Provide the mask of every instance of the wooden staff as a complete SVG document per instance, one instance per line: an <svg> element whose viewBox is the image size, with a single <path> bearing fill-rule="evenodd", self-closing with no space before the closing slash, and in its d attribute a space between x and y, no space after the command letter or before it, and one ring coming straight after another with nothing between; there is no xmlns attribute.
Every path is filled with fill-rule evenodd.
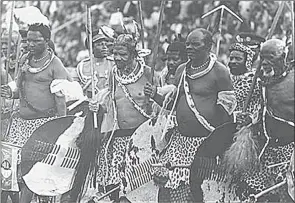
<svg viewBox="0 0 295 203"><path fill-rule="evenodd" d="M0 50L2 54L2 17L0 14ZM2 0L0 0L0 12L2 15L2 10L3 4ZM2 57L0 54L0 69L2 72Z"/></svg>
<svg viewBox="0 0 295 203"><path fill-rule="evenodd" d="M271 38L277 25L279 19L282 13L286 2L282 1L281 1L278 9L275 16L269 32L267 36L266 35L266 40L272 39ZM294 25L294 20L293 23Z"/></svg>
<svg viewBox="0 0 295 203"><path fill-rule="evenodd" d="M291 2L291 14L292 30L292 45L293 57L293 61L295 61L295 26L294 22L295 20L294 16L295 10L295 1Z"/></svg>
<svg viewBox="0 0 295 203"><path fill-rule="evenodd" d="M13 23L14 11L15 1L12 1L11 4L10 22L9 26L9 30L8 45L7 53L6 68L6 81L8 81L9 70L10 62L11 44L12 38L12 33Z"/></svg>
<svg viewBox="0 0 295 203"><path fill-rule="evenodd" d="M20 57L21 57L20 54L20 47L22 38L20 34L18 34L17 50L16 51L16 64L14 74L14 80L16 80L17 75L19 67Z"/></svg>
<svg viewBox="0 0 295 203"><path fill-rule="evenodd" d="M89 50L90 63L91 73L91 82L92 88L91 86L92 94L92 98L94 98L95 92L95 88L94 71L93 54L93 50L92 35L91 12L91 8L86 5L87 12L85 13L87 14L86 18L87 22L86 25L86 31L88 36ZM97 115L94 111L93 115L94 121L94 128L98 129L97 128Z"/></svg>
<svg viewBox="0 0 295 203"><path fill-rule="evenodd" d="M0 70L2 73L2 55L1 57L2 49L2 16L1 14L0 16ZM2 125L1 112L0 115L0 132L2 132ZM2 0L0 0L0 13L2 14L2 7L3 3ZM0 187L0 191L2 191L2 182L1 180ZM1 153L0 159L0 163L2 163L2 155ZM0 144L2 149L2 144L1 140L3 139L0 139ZM2 104L2 98L0 98L1 106ZM1 82L1 76L0 78L0 84ZM1 93L1 88L0 91Z"/></svg>
<svg viewBox="0 0 295 203"><path fill-rule="evenodd" d="M140 26L140 30L141 28L140 32L142 45L142 49L144 49L144 32L143 27L144 29L143 23L142 8L141 0L140 2L139 0L137 5L138 7L138 11Z"/></svg>
<svg viewBox="0 0 295 203"><path fill-rule="evenodd" d="M152 78L152 85L154 80L154 78L153 80L154 76L155 68L157 56L158 54L158 48L160 39L160 35L162 27L163 19L164 12L165 0L163 0L161 1L160 10L160 14L158 22L157 30L155 40L155 44L153 49L152 66L152 70L151 74Z"/></svg>
<svg viewBox="0 0 295 203"><path fill-rule="evenodd" d="M219 24L218 28L219 36L217 40L216 55L218 58L219 52L221 39L222 29L222 23L224 12L225 10L229 12L231 14L241 22L243 22L243 20L236 14L227 7L225 5L221 5L205 14L200 18L204 18L214 13L219 10L221 10L220 18L219 20Z"/></svg>

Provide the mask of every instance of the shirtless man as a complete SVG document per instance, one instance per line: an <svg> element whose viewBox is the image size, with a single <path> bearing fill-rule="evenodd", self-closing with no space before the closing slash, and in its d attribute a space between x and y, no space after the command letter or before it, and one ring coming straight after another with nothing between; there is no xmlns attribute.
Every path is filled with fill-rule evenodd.
<svg viewBox="0 0 295 203"><path fill-rule="evenodd" d="M34 130L35 130L44 123L58 116L64 116L66 113L66 103L65 96L60 91L52 92L51 87L52 82L56 80L66 80L70 79L68 73L59 58L55 56L52 50L48 48L48 44L51 34L50 28L42 24L33 24L29 26L27 37L29 53L22 58L20 70L17 77L16 85L12 85L12 84L1 86L1 96L8 98L20 98L20 103L19 110L16 114L12 115L11 127L4 141L11 143L20 147L22 147L31 135ZM33 193L29 190L25 184L22 184L21 189L21 203L27 203L31 202Z"/></svg>
<svg viewBox="0 0 295 203"><path fill-rule="evenodd" d="M130 34L121 34L115 41L113 49L113 53L115 64L110 80L110 85L109 85L113 102L111 106L107 106L108 113L113 113L114 117L114 124L112 132L109 132L104 143L99 157L98 172L98 176L97 181L100 186L105 187L107 191L111 189L121 182L120 173L124 167L127 145L130 137L137 128L151 116L147 112L149 102L149 98L144 95L143 90L145 84L151 81L151 68L145 65L143 59L138 57L136 48L137 40ZM116 202L119 200L119 190L111 194L110 198Z"/></svg>
<svg viewBox="0 0 295 203"><path fill-rule="evenodd" d="M201 28L199 28L192 31L188 36L186 41L186 45L189 61L180 65L176 72L176 79L175 86L178 87L176 92L177 98L175 98L176 106L176 117L178 125L175 129L170 139L170 142L166 149L164 154L160 157L160 162L167 166L168 162L170 166L177 166L168 171L169 167L155 168L155 180L160 186L158 202L202 202L202 198L201 181L197 188L189 188L190 169L186 167L176 167L179 165L185 165L189 166L193 161L195 152L209 133L217 126L229 120L235 105L234 95L229 73L225 66L216 60L216 56L210 53L212 45L212 36L210 32ZM154 95L153 99L160 103L163 99L156 93L154 88L147 85L144 92L149 96ZM198 194L196 198L192 198L191 189Z"/></svg>

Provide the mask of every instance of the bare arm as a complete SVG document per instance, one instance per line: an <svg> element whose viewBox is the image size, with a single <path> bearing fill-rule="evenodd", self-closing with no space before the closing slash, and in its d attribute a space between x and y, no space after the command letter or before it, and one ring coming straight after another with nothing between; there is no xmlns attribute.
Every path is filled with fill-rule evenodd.
<svg viewBox="0 0 295 203"><path fill-rule="evenodd" d="M57 112L57 116L65 116L66 114L66 101L65 96L59 96L55 95L55 100Z"/></svg>
<svg viewBox="0 0 295 203"><path fill-rule="evenodd" d="M232 113L236 106L236 101L234 93L234 89L230 78L229 70L221 64L215 64L217 65L216 70L216 82L218 93L217 104L223 116L222 115L222 120L224 121L228 121L231 117Z"/></svg>
<svg viewBox="0 0 295 203"><path fill-rule="evenodd" d="M68 72L62 63L57 57L53 65L53 79L62 79L70 81L72 81L72 79ZM66 115L67 110L66 107L66 100L65 95L59 93L55 93L54 98L55 96L55 102L58 116L62 116Z"/></svg>

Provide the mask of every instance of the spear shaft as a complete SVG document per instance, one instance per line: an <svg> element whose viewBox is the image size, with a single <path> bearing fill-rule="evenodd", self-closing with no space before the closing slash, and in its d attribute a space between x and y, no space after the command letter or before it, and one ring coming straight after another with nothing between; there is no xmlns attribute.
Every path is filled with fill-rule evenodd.
<svg viewBox="0 0 295 203"><path fill-rule="evenodd" d="M87 17L86 15L87 23L87 27L86 31L88 34L89 52L90 61L91 77L92 98L94 98L95 92L95 88L94 71L93 54L92 34L91 16L91 8L87 6L86 5L87 13L86 11ZM94 128L98 129L97 122L97 115L94 111L93 115L94 121Z"/></svg>
<svg viewBox="0 0 295 203"><path fill-rule="evenodd" d="M10 59L11 49L12 33L13 23L14 11L15 1L12 1L11 4L11 9L10 18L9 29L8 46L7 52L6 67L6 80L8 83L8 78L10 66Z"/></svg>
<svg viewBox="0 0 295 203"><path fill-rule="evenodd" d="M2 15L1 16L0 14L0 50L2 54ZM3 5L3 1L1 0L0 1L0 12L1 14L4 12L2 12L3 8L2 10ZM2 57L0 54L0 69L2 72Z"/></svg>
<svg viewBox="0 0 295 203"><path fill-rule="evenodd" d="M218 29L219 35L217 41L216 54L217 58L219 54L219 49L222 36L221 33L222 35L222 23L224 12L225 9L227 11L241 22L243 22L243 20L237 15L232 11L224 5L220 5L222 6L219 6L210 11L200 17L203 18L204 18L210 15L219 10L221 10L220 16ZM208 31L208 28L207 29Z"/></svg>
<svg viewBox="0 0 295 203"><path fill-rule="evenodd" d="M292 25L292 43L291 41L292 45L293 57L293 61L295 61L295 42L294 44L295 40L295 27L294 23L295 19L294 17L295 9L295 1L292 2L291 0L291 17L292 21L291 19Z"/></svg>
<svg viewBox="0 0 295 203"><path fill-rule="evenodd" d="M144 29L143 22L142 7L141 1L138 1L137 6L138 4L138 12L140 24L141 29L140 32L142 45L142 49L144 49L144 32L143 27Z"/></svg>
<svg viewBox="0 0 295 203"><path fill-rule="evenodd" d="M2 12L2 6L3 4L2 0L0 0L0 14L1 12L0 17L0 70L2 73L2 57L1 55L2 51L2 14L1 16ZM0 113L0 132L2 132L2 118L1 120L2 115ZM2 191L2 180L0 183L0 191ZM2 163L2 154L0 157L0 163ZM2 98L0 98L0 101L2 107ZM1 140L3 139L0 139L0 143L2 146L2 142ZM2 82L1 80L1 76L0 79L0 83ZM0 92L1 94L1 90L0 88Z"/></svg>
<svg viewBox="0 0 295 203"><path fill-rule="evenodd" d="M163 18L164 12L165 0L162 0L161 3L160 8L160 12L158 24L157 29L155 40L156 40L155 43L153 50L152 65L152 74L151 72L152 78L152 85L154 80L154 78L153 80L154 76L155 68L157 60L158 50L160 38L161 29L162 29Z"/></svg>
<svg viewBox="0 0 295 203"><path fill-rule="evenodd" d="M266 35L266 40L272 39L271 38L274 32L277 25L279 19L283 11L285 3L284 1L281 1L278 9L274 18L274 20L272 24L269 32L267 36ZM294 20L293 23L294 25Z"/></svg>
<svg viewBox="0 0 295 203"><path fill-rule="evenodd" d="M221 10L220 16L218 29L219 33L219 34L217 41L216 54L217 58L219 54L219 49L222 36L222 23L224 11L224 7L222 7Z"/></svg>

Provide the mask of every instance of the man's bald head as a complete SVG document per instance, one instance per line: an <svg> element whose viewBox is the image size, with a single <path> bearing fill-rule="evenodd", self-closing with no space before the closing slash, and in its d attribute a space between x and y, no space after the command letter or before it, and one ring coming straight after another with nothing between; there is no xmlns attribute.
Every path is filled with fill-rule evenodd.
<svg viewBox="0 0 295 203"><path fill-rule="evenodd" d="M261 67L262 73L262 79L265 80L265 78L269 78L281 75L285 70L286 69L285 65L286 55L285 43L281 40L277 39L272 39L265 41L262 45L260 54L262 61L262 69Z"/></svg>
<svg viewBox="0 0 295 203"><path fill-rule="evenodd" d="M203 41L206 47L208 47L210 50L213 44L212 33L209 31L203 28L198 28L194 30L188 35L188 39L190 37L196 37L200 39L203 39Z"/></svg>
<svg viewBox="0 0 295 203"><path fill-rule="evenodd" d="M208 57L213 43L212 36L211 32L210 32L205 29L201 28L196 28L198 29L193 30L188 36L186 40L186 46L187 52L189 59L190 59L194 61L198 61L207 60Z"/></svg>
<svg viewBox="0 0 295 203"><path fill-rule="evenodd" d="M261 55L267 56L271 55L276 56L280 56L285 53L285 44L282 40L278 39L271 39L262 44L261 51Z"/></svg>

